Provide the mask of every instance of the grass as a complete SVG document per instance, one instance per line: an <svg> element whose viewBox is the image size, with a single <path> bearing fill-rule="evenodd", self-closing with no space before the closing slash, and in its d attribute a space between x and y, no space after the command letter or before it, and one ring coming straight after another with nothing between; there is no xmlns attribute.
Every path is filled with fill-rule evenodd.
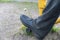
<svg viewBox="0 0 60 40"><path fill-rule="evenodd" d="M60 29L60 28L59 28L55 26L52 28L52 32L58 32Z"/></svg>

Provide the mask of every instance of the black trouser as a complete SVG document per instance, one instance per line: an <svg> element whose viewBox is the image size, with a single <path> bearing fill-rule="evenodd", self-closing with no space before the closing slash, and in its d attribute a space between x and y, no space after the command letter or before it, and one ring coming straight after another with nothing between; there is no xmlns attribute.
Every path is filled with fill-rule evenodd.
<svg viewBox="0 0 60 40"><path fill-rule="evenodd" d="M37 18L35 21L35 22L34 22L35 24L33 24L34 25L34 28L32 29L34 34L35 33L37 37L40 39L43 39L49 32L55 23L58 17L59 17L59 13L60 13L60 0L49 0L49 2L43 12L43 15ZM33 29L35 29L34 31Z"/></svg>

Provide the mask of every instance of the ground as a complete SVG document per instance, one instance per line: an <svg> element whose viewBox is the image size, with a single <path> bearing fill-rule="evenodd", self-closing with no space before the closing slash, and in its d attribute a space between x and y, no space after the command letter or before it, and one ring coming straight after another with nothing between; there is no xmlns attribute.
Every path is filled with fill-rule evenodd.
<svg viewBox="0 0 60 40"><path fill-rule="evenodd" d="M20 29L22 25L21 20L20 22L20 17L22 14L26 15L35 19L36 18L39 16L38 13L38 8L37 3L31 3L33 2L30 3L26 2L20 3L22 2L12 2L2 3L1 1L0 6L0 40L37 40L37 38L33 36L29 36L24 34L22 30L20 30ZM60 32L52 33L50 32L46 38L43 40L59 40L60 38L60 33L59 35ZM24 8L27 8L27 11L24 11ZM33 17L33 15L34 15L34 16Z"/></svg>

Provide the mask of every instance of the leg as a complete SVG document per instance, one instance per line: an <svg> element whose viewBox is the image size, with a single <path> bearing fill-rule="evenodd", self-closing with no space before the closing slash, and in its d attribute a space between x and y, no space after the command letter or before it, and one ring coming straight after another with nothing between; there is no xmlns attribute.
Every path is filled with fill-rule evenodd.
<svg viewBox="0 0 60 40"><path fill-rule="evenodd" d="M43 40L43 39L49 32L56 21L59 15L59 10L60 10L59 6L60 8L59 3L60 1L56 0L50 0L50 1L46 7L43 12L43 15L34 20L30 21L29 20L25 22L22 18L21 16L21 19L23 20L21 20L24 25L31 28L32 32L39 40ZM25 25L28 24L30 25Z"/></svg>
<svg viewBox="0 0 60 40"><path fill-rule="evenodd" d="M37 30L35 32L33 31L35 33L36 32L36 37L37 35L38 39L40 36L40 40L42 38L43 39L49 32L57 19L59 15L59 8L60 10L58 3L59 5L58 0L51 0L45 9L42 16L36 19L34 23L35 25L34 24L35 30ZM35 26L36 26L36 27L35 28ZM38 32L37 33L37 31L38 31ZM40 33L39 34L39 32L40 32Z"/></svg>

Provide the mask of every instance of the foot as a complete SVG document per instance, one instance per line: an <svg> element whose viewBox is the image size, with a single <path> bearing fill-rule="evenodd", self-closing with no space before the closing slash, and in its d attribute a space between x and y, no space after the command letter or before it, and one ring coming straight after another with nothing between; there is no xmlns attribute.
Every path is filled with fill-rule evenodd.
<svg viewBox="0 0 60 40"><path fill-rule="evenodd" d="M31 32L32 30L33 35L37 37L39 39L41 39L39 34L40 34L38 30L36 29L37 25L36 27L35 24L33 26L33 22L36 22L34 20L24 15L20 16L20 19L24 26L26 26L28 28L27 31L27 32Z"/></svg>
<svg viewBox="0 0 60 40"><path fill-rule="evenodd" d="M46 36L49 31L50 27L48 27L48 23L47 25L45 21L43 23L43 19L42 21L40 17L37 19L32 19L24 15L23 14L20 18L22 23L24 23L22 24L28 28L30 29L26 31L31 32L32 30L32 34L40 40L41 40ZM50 25L49 24L49 26L50 26Z"/></svg>

